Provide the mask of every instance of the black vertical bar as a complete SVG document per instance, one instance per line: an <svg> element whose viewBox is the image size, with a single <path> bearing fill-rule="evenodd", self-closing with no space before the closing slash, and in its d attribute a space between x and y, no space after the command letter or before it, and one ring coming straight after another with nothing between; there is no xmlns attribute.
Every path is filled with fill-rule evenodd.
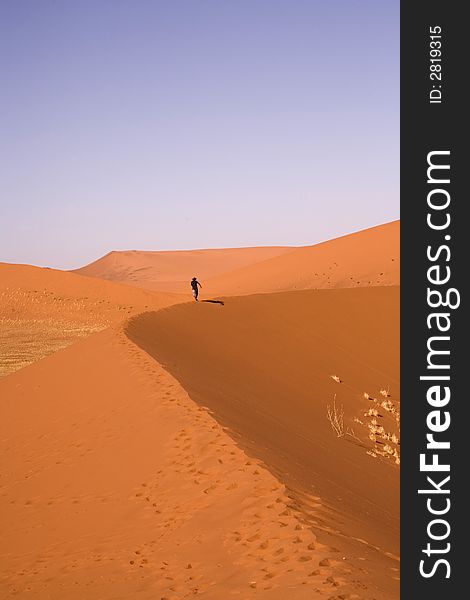
<svg viewBox="0 0 470 600"><path fill-rule="evenodd" d="M470 401L464 378L470 370L470 357L467 349L464 310L466 304L468 269L465 264L470 254L465 217L469 194L463 188L467 155L464 144L468 120L465 109L464 85L470 79L464 57L470 53L462 3L428 0L401 4L401 254L402 258L401 297L401 424L402 475L401 480L401 599L425 598L429 600L460 597L466 588L467 562L465 553L469 502L464 493L470 469L465 465L470 435L467 417L467 406ZM426 434L433 433L427 422L445 424L446 411L451 420L448 429L434 434L435 440L450 441L450 449L429 449ZM435 385L448 386L451 396L447 406L431 406L427 398L428 389ZM428 369L428 342L431 336L449 336L449 340L434 340L435 348L450 350L450 354L437 355L434 362L450 369ZM428 289L441 292L443 299L450 290L451 304L461 303L458 308L439 306L433 309L428 302ZM437 453L439 463L450 465L450 472L420 470L420 454L425 454L428 464ZM432 161L451 168L431 171L430 183L427 176L429 152L448 150L449 154L433 155ZM442 327L450 323L448 331L439 331L436 318L427 319L433 313L445 314L439 322ZM440 210L428 206L428 195L433 189L430 204L445 204L450 197L449 207ZM450 381L420 380L420 376L450 376ZM428 215L434 225L443 225L450 218L449 227L434 230L427 222ZM449 282L436 284L429 281L429 277L441 280L450 273ZM434 294L431 301L438 304L438 295ZM437 492L418 494L419 489ZM430 510L445 511L440 514L432 514ZM437 265L439 269L428 272L429 268ZM436 409L440 415L428 416ZM450 475L448 483L441 482Z"/></svg>

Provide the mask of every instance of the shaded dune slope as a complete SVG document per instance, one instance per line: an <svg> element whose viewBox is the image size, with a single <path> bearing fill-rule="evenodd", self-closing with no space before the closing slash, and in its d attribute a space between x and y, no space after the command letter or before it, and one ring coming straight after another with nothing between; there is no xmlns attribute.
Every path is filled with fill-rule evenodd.
<svg viewBox="0 0 470 600"><path fill-rule="evenodd" d="M395 221L311 246L298 248L288 253L214 277L206 282L205 291L213 294L236 295L319 288L333 288L399 285L399 251L400 221Z"/></svg>
<svg viewBox="0 0 470 600"><path fill-rule="evenodd" d="M399 502L399 469L392 461L367 454L372 448L364 416L373 402L364 397L364 391L377 398L381 389L387 389L395 403L399 404L399 287L373 287L354 289L301 291L228 298L223 305L189 303L134 317L127 326L127 335L176 377L194 400L210 408L221 423L229 427L236 440L251 454L260 459L301 498L312 494L321 498L326 522L332 523L343 536L361 539L387 553L398 555ZM327 405L332 405L334 398L337 407L344 406L344 425L353 429L354 436L336 437L327 418ZM394 427L382 410L383 425ZM337 375L342 383L335 382L330 375Z"/></svg>

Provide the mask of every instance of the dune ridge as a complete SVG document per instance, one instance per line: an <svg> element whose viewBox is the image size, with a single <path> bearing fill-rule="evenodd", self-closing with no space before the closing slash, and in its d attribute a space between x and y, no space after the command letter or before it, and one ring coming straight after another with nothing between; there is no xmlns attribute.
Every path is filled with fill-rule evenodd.
<svg viewBox="0 0 470 600"><path fill-rule="evenodd" d="M184 294L160 292L76 273L0 263L1 366L8 375L0 380L0 449L5 465L0 482L0 596L102 600L134 597L175 600L196 595L215 600L231 596L272 600L323 598L330 600L394 600L399 593L398 528L399 373L398 356L399 288L390 284L398 278L398 222L307 248L291 249L233 270L220 252L217 277L205 279L200 303L188 302L187 284L175 270L173 290L184 283ZM338 438L326 415L333 406L344 419L342 435ZM322 265L328 276L323 280L312 270ZM235 295L220 296L223 286Z"/></svg>
<svg viewBox="0 0 470 600"><path fill-rule="evenodd" d="M397 349L399 342L399 287L388 287L298 291L224 298L224 305L202 304L184 304L131 318L126 328L127 335L168 370L196 402L209 407L245 451L263 462L288 489L307 522L317 535L336 536L335 545L359 564L368 548L367 562L380 576L384 588L396 592L399 545L399 470L391 455L379 455L388 443L379 434L375 442L371 441L369 424L373 422L376 409L385 436L399 438L399 428L393 415L376 402L377 397L399 408L399 365ZM344 412L344 436L338 439L328 420L327 409L334 404ZM304 499L313 494L321 499L321 509L310 515L310 503Z"/></svg>
<svg viewBox="0 0 470 600"><path fill-rule="evenodd" d="M133 597L174 600L197 595L213 600L232 595L235 590L240 597L276 600L313 598L360 588L348 581L350 564L342 559L330 544L321 542L299 519L285 488L258 461L248 458L204 407L197 407L175 379L126 338L121 329L115 327L95 334L0 381L0 447L6 465L1 488L0 590L2 597L66 598L71 600Z"/></svg>
<svg viewBox="0 0 470 600"><path fill-rule="evenodd" d="M143 251L123 251L113 252L73 272L91 277L110 280L157 291L187 293L190 277L197 276L203 284L205 292L209 294L236 295L319 288L399 285L399 248L400 222L397 220L310 246L298 247L267 247L159 252Z"/></svg>
<svg viewBox="0 0 470 600"><path fill-rule="evenodd" d="M399 250L400 222L399 220L363 230L318 244L298 248L288 253L211 278L206 282L207 292L213 294L236 295L307 289L342 288L399 285Z"/></svg>
<svg viewBox="0 0 470 600"><path fill-rule="evenodd" d="M364 414L384 388L399 405L399 363L396 351L399 341L399 287L376 287L332 290L311 290L226 298L224 306L198 303L183 304L135 316L126 326L126 334L175 376L194 399L209 406L223 423L250 440L264 461L271 460L275 469L291 472L292 477L306 489L313 483L320 491L332 472L344 482L335 492L351 503L351 513L365 518L363 499L366 495L372 504L367 507L369 521L375 512L375 519L396 533L398 516L398 470L392 460L386 465L365 453L373 448L368 428L353 419L365 420ZM334 400L344 408L345 426L354 430L356 438L336 439L327 417L327 408ZM396 428L392 417L382 408L380 420L395 432ZM371 540L377 546L387 546L379 540L381 531L370 530ZM397 539L391 535L389 551L397 554ZM382 478L385 465L388 479L375 487L371 482Z"/></svg>

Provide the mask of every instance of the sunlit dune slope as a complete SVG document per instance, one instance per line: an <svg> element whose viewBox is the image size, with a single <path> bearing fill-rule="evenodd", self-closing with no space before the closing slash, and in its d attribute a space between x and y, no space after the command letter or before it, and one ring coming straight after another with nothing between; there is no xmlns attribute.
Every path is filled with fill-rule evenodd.
<svg viewBox="0 0 470 600"><path fill-rule="evenodd" d="M134 317L126 328L129 337L167 368L197 402L213 410L218 420L229 427L242 445L265 462L274 473L299 493L315 493L339 517L335 526L348 536L358 537L386 552L398 554L399 470L397 466L399 391L399 287L370 287L351 289L317 290L225 298L225 305L201 302L176 306ZM338 438L327 417L328 407L344 413L344 436ZM369 438L373 418L379 421L385 435L395 436L391 442L377 434L377 443ZM377 410L378 416L365 415L370 409ZM383 452L386 445L392 448L391 453Z"/></svg>
<svg viewBox="0 0 470 600"><path fill-rule="evenodd" d="M162 307L181 300L177 295L154 293L110 282L96 280L74 274L46 268L0 263L0 377L69 344L74 340L106 327L139 312Z"/></svg>
<svg viewBox="0 0 470 600"><path fill-rule="evenodd" d="M283 486L265 468L246 457L209 414L191 401L179 383L112 326L0 381L0 451L3 463L0 502L0 597L75 600L180 599L198 596L210 600L218 600L236 595L247 600L310 600L327 581L328 588L349 598L359 589L380 600L393 600L397 595L380 593L371 575L365 575L362 562L339 560L330 545L319 542L313 532L300 523Z"/></svg>
<svg viewBox="0 0 470 600"><path fill-rule="evenodd" d="M83 275L120 282L148 289L175 292L188 292L190 278L196 276L202 281L220 274L290 252L294 248L282 247L257 247L255 248L211 249L184 251L119 251L111 252L94 262L75 271Z"/></svg>
<svg viewBox="0 0 470 600"><path fill-rule="evenodd" d="M288 253L211 278L206 282L205 291L212 294L234 295L319 288L332 288L399 285L399 249L400 221L395 221L311 246L298 248Z"/></svg>

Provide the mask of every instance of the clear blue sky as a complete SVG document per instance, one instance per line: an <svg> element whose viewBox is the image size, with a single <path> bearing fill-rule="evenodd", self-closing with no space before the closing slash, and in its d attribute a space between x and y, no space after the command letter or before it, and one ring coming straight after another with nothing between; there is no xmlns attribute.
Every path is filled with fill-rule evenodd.
<svg viewBox="0 0 470 600"><path fill-rule="evenodd" d="M19 262L62 268L78 267L114 249L176 249L262 245L301 245L310 244L399 217L399 1L392 0L0 0L0 261Z"/></svg>

